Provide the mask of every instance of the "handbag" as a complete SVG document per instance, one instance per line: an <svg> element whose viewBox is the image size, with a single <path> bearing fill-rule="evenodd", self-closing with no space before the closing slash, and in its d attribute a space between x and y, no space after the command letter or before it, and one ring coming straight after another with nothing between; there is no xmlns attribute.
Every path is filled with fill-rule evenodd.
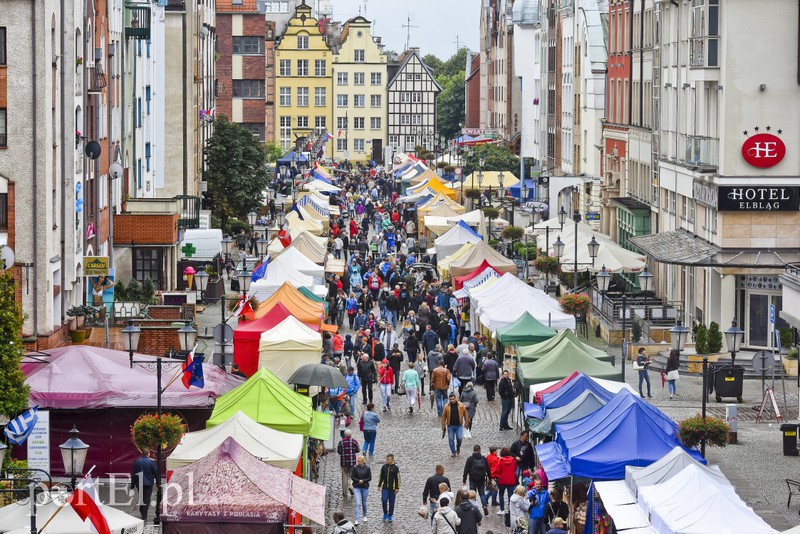
<svg viewBox="0 0 800 534"><path fill-rule="evenodd" d="M400 383L397 388L396 391L397 395L405 395L406 393L406 389L403 383Z"/></svg>
<svg viewBox="0 0 800 534"><path fill-rule="evenodd" d="M668 380L678 380L679 378L679 371L676 369L668 372L667 372L666 376Z"/></svg>
<svg viewBox="0 0 800 534"><path fill-rule="evenodd" d="M359 421L359 430L363 432L364 428L364 424L363 413Z"/></svg>
<svg viewBox="0 0 800 534"><path fill-rule="evenodd" d="M471 431L467 428L464 428L463 433L463 438L466 439L471 439L472 437Z"/></svg>

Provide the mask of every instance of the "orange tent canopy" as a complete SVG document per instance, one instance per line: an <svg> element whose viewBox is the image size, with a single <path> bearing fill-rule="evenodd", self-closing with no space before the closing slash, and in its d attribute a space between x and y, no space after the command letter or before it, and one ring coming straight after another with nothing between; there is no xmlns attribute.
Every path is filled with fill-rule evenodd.
<svg viewBox="0 0 800 534"><path fill-rule="evenodd" d="M260 318L267 314L272 307L279 303L285 306L291 313L296 318L300 321L306 323L321 324L324 318L324 304L310 299L304 295L287 281L278 290L265 301L259 304L258 308L254 315L256 319Z"/></svg>

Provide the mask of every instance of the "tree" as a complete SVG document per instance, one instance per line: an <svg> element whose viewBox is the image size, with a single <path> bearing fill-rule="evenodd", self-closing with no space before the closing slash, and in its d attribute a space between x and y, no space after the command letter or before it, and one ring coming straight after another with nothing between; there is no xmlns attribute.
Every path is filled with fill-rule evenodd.
<svg viewBox="0 0 800 534"><path fill-rule="evenodd" d="M450 75L445 75L437 77L437 82L442 86L442 90L437 99L437 122L440 135L444 135L448 139L456 137L460 134L460 129L465 119L465 88L463 71Z"/></svg>
<svg viewBox="0 0 800 534"><path fill-rule="evenodd" d="M265 158L267 162L272 163L276 162L283 154L283 151L278 143L272 142L268 142L265 146Z"/></svg>
<svg viewBox="0 0 800 534"><path fill-rule="evenodd" d="M245 219L248 212L259 207L262 193L268 186L268 176L266 170L265 151L261 148L257 139L249 131L230 121L225 116L221 116L215 121L214 132L208 144L206 155L207 168L205 175L208 182L207 196L213 213L221 219L224 227L230 217Z"/></svg>
<svg viewBox="0 0 800 534"><path fill-rule="evenodd" d="M28 407L28 398L30 389L26 382L20 366L25 350L22 345L21 334L23 324L25 319L18 305L14 300L14 291L15 283L9 272L0 274L0 391L4 391L0 398L0 414L13 418Z"/></svg>
<svg viewBox="0 0 800 534"><path fill-rule="evenodd" d="M473 156L467 158L464 173L468 175L477 170L496 171L512 172L516 176L519 172L519 158L515 155L505 146L497 144L484 144L474 147ZM479 170L479 160L482 156L485 159L483 168Z"/></svg>
<svg viewBox="0 0 800 534"><path fill-rule="evenodd" d="M704 324L700 323L697 326L695 337L695 349L697 354L702 355L709 354L708 337L708 333L707 329Z"/></svg>
<svg viewBox="0 0 800 534"><path fill-rule="evenodd" d="M444 65L444 62L434 55L432 54L426 54L422 59L423 62L433 73L435 77L438 74Z"/></svg>

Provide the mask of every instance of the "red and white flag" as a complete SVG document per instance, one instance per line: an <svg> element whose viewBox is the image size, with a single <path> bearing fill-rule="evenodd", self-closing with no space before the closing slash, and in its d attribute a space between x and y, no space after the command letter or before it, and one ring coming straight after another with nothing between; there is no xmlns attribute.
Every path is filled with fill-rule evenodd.
<svg viewBox="0 0 800 534"><path fill-rule="evenodd" d="M249 298L241 297L240 295L236 310L233 313L234 316L238 317L244 314L252 313L253 311L251 304L250 306Z"/></svg>
<svg viewBox="0 0 800 534"><path fill-rule="evenodd" d="M102 504L100 500L92 480L91 476L87 476L76 488L66 501L84 522L89 519L94 529L100 534L111 534L108 523L100 508Z"/></svg>

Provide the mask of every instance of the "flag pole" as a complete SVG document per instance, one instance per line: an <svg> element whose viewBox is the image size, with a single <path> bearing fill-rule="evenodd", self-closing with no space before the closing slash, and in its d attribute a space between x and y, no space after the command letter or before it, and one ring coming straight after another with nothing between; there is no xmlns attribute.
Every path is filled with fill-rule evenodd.
<svg viewBox="0 0 800 534"><path fill-rule="evenodd" d="M166 391L170 385L177 380L180 375L184 372L184 369L180 368L175 374L166 385L162 389L162 391ZM197 343L193 348L191 352L191 354L193 354L197 347Z"/></svg>
<svg viewBox="0 0 800 534"><path fill-rule="evenodd" d="M68 500L63 501L50 517L43 526L39 529L39 533L41 534L45 529L52 521L61 510L67 506ZM82 483L87 477L89 477L96 466L93 465L92 467L81 480ZM73 494L75 489L73 488Z"/></svg>

